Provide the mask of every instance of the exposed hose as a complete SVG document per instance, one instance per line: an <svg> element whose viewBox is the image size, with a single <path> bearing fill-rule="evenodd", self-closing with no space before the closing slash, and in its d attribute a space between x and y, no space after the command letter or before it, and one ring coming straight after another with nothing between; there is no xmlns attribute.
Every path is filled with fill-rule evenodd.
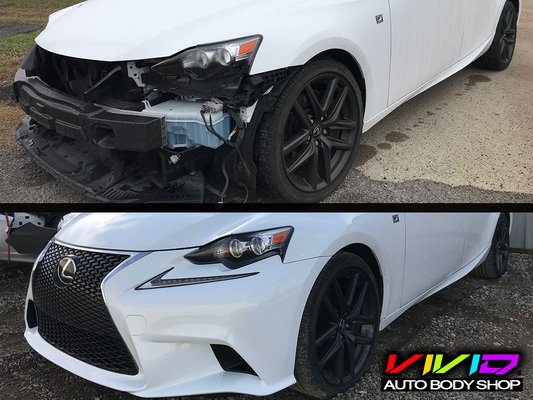
<svg viewBox="0 0 533 400"><path fill-rule="evenodd" d="M245 172L248 176L252 175L240 150L239 145L234 143L227 139L217 132L214 127L211 114L209 117L209 123L207 120L205 114L207 113L202 109L200 113L203 120L205 126L208 131L216 137L227 145L235 150L244 168ZM206 187L208 190L217 195L221 198L221 202L223 203L226 197L229 186L230 181L226 169L226 165L227 157L222 164L222 171L225 178L225 186L222 192L218 192L208 185ZM247 203L249 198L249 189L244 183L240 182L236 182L238 186L244 188L246 193L244 203Z"/></svg>
<svg viewBox="0 0 533 400"><path fill-rule="evenodd" d="M207 130L215 136L226 144L234 149L237 153L239 157L248 176L252 175L246 163L238 146L234 143L225 138L220 134L216 130L213 125L212 116L208 117L210 118L209 123L208 123L205 116L205 113L202 109L201 114L202 118Z"/></svg>

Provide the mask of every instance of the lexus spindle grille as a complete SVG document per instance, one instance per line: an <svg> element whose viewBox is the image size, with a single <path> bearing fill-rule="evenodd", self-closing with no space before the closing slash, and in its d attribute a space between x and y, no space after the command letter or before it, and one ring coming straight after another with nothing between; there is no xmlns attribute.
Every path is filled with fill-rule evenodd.
<svg viewBox="0 0 533 400"><path fill-rule="evenodd" d="M40 264L35 270L33 280L33 294L37 318L38 331L42 338L61 351L90 365L113 372L128 375L138 375L137 366L111 318L101 292L101 283L106 276L130 256L119 254L108 254L68 248L54 243L50 247ZM72 283L64 288L56 285L59 261L66 256L75 256L78 260L77 270Z"/></svg>

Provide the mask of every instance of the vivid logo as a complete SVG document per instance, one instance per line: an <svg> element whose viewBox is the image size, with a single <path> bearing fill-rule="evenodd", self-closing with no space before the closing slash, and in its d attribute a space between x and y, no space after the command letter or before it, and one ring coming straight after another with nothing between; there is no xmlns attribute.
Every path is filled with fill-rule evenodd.
<svg viewBox="0 0 533 400"><path fill-rule="evenodd" d="M415 353L403 361L399 360L399 355L396 353L391 353L388 357L386 369L386 374L395 376L400 374L415 365L419 364L423 364L422 377L429 374L444 375L451 371L460 365L467 365L469 368L469 376L476 374L485 375L504 376L508 374L519 366L521 355L517 353L485 354L461 354L453 358L448 357L445 362L445 354Z"/></svg>

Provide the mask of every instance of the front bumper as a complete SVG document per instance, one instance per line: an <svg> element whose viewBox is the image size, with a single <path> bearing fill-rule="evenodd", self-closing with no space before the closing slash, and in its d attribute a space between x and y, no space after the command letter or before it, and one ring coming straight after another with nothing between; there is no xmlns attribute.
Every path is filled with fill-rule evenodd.
<svg viewBox="0 0 533 400"><path fill-rule="evenodd" d="M96 104L84 102L76 98L65 94L51 87L35 76L27 77L25 71L20 69L15 76L14 89L15 97L22 109L40 125L68 138L92 142L103 146L108 149L139 152L146 152L164 147L167 143L167 135L164 117L150 116L137 112L131 112L107 108Z"/></svg>
<svg viewBox="0 0 533 400"><path fill-rule="evenodd" d="M64 353L52 346L40 336L38 328L26 328L25 337L34 349L53 362L74 373L94 382L143 397L183 396L225 392L243 393L262 396L272 394L296 383L293 375L298 333L302 314L310 291L327 258L320 258L285 264L276 256L241 269L237 273L259 273L242 279L222 282L163 289L135 290L139 285L168 270L174 268L166 278L173 279L220 276L236 273L218 265L200 267L189 262L183 257L191 250L179 250L140 254L126 262L106 277L102 285L102 293L111 316L139 369L138 375L130 376L114 373L91 366ZM210 345L222 345L232 347L251 367L256 375L224 371ZM28 292L28 301L33 299L32 284Z"/></svg>
<svg viewBox="0 0 533 400"><path fill-rule="evenodd" d="M59 135L55 132L31 123L30 117L26 117L19 126L16 133L17 141L38 165L64 183L90 197L102 202L121 202L126 203L149 202L203 203L205 194L205 183L203 174L199 172L182 176L173 180L164 188L157 188L147 175L146 167L140 155L125 155L121 157L109 151L98 149L96 145L83 141L72 140Z"/></svg>

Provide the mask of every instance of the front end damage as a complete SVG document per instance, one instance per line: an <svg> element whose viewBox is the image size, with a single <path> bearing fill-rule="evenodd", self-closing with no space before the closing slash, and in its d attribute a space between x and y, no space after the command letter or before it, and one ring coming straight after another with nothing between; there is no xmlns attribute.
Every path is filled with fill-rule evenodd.
<svg viewBox="0 0 533 400"><path fill-rule="evenodd" d="M262 37L257 36L226 43L193 48L170 58L126 62L108 62L84 60L58 55L36 46L25 59L15 78L14 91L16 100L28 115L17 129L17 140L39 165L62 181L101 201L124 202L167 202L246 201L256 190L256 169L253 158L254 135L262 116L274 103L277 90L287 78L289 69L253 76L248 74Z"/></svg>

